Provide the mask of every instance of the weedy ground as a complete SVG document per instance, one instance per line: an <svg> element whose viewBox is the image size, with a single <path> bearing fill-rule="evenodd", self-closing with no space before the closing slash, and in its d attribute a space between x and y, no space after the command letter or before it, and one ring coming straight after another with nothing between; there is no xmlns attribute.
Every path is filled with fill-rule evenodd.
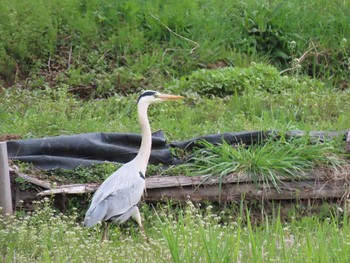
<svg viewBox="0 0 350 263"><path fill-rule="evenodd" d="M175 210L165 206L160 206L153 208L144 205L142 210L148 238L148 242L144 240L135 223L122 227L114 227L110 229L109 240L101 243L101 227L97 226L91 229L83 228L74 212L69 216L58 213L52 209L48 201L43 201L35 212L28 215L24 214L6 219L0 218L0 246L2 262L179 262L336 262L348 262L350 250L350 224L346 215L328 212L326 217L310 216L297 219L292 213L287 220L280 218L278 211L274 217L266 217L259 223L252 223L249 209L245 206L240 206L238 213L228 210L217 213L213 212L213 207L209 205L202 208L189 203L182 209Z"/></svg>
<svg viewBox="0 0 350 263"><path fill-rule="evenodd" d="M24 5L21 0L0 0L0 18L1 37L0 54L0 78L7 87L16 84L24 88L35 89L68 85L72 93L85 97L102 97L115 93L130 94L145 86L150 87L163 86L165 82L185 75L200 68L213 68L225 66L246 66L253 62L263 62L271 64L286 72L295 74L302 73L332 83L338 88L347 88L349 76L349 37L350 33L349 2L340 0L335 1L319 0L305 2L298 0L283 2L264 0L258 2L253 0L245 1L230 0L224 2L217 0L204 2L180 0L175 3L166 1L133 1L93 0L82 2L78 0L68 0L38 1Z"/></svg>

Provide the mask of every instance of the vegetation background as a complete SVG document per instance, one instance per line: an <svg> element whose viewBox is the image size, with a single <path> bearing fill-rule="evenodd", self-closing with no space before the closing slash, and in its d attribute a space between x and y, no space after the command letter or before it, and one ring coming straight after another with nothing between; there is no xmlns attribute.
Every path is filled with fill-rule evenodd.
<svg viewBox="0 0 350 263"><path fill-rule="evenodd" d="M329 130L342 131L349 129L350 95L349 83L350 71L350 1L342 0L279 1L275 0L180 1L108 0L56 0L44 1L0 0L0 135L5 136L16 134L23 138L30 138L90 132L137 132L135 102L139 91L149 88L186 95L185 103L165 104L150 109L153 130L163 129L170 140L182 140L205 134L247 130ZM114 227L109 241L99 245L100 232L98 228L84 230L79 223L80 216L73 210L69 216L57 213L47 201L37 205L41 208L31 215L19 212L11 221L0 219L0 249L3 262L92 262L121 261L230 262L348 262L350 240L346 206L331 209L326 205L321 215L299 218L299 213L292 211L287 220L281 218L278 212L270 217L262 212L260 222L251 222L250 209L244 202L212 212L211 206L201 209L190 204L173 210L171 204L153 209L145 205L141 207L150 241L146 245L132 221L124 228ZM292 175L297 171L317 165L331 165L337 167L346 161L339 141L313 146L307 141L286 142L284 138L275 143L270 142L262 147L233 149L224 145L219 149L207 144L211 156L199 156L196 171L214 170L222 176L223 169L233 171L232 165L246 171L265 175L273 182L275 174L283 170ZM102 180L116 167L109 165L95 170L80 168L70 174L60 171L50 171L51 175L71 176L84 182ZM151 167L151 172L163 172L161 168ZM181 168L177 172L186 172L188 168Z"/></svg>
<svg viewBox="0 0 350 263"><path fill-rule="evenodd" d="M337 88L348 88L349 47L348 38L350 34L348 12L350 3L344 0L328 1L324 0L307 2L295 0L287 2L266 0L256 1L183 1L145 1L137 0L125 1L99 0L47 1L39 0L28 3L18 0L13 1L1 0L0 17L1 35L0 58L0 72L4 84L8 86L21 82L24 88L41 88L46 84L53 88L63 83L67 84L73 93L83 96L89 95L104 96L112 93L129 94L147 86L156 87L176 78L180 78L200 68L210 68L224 66L249 66L251 62L264 62L274 65L281 71L288 69L298 70L302 73L332 83Z"/></svg>
<svg viewBox="0 0 350 263"><path fill-rule="evenodd" d="M274 1L176 1L163 1L61 0L24 2L20 0L0 0L0 54L1 112L1 134L19 134L23 137L37 137L95 131L139 132L135 121L134 94L144 89L154 89L179 92L188 96L187 105L165 106L153 125L154 129L165 128L169 138L179 140L209 133L258 129L309 129L343 130L349 126L345 112L349 109L349 64L350 45L348 41L350 33L348 10L350 3L346 1ZM175 122L167 116L182 117L182 122Z"/></svg>

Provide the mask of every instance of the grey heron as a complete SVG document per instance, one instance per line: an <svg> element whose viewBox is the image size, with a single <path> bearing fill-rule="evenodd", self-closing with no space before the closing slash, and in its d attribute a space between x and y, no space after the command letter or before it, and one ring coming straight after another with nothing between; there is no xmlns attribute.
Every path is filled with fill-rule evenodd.
<svg viewBox="0 0 350 263"><path fill-rule="evenodd" d="M86 213L84 221L84 226L91 227L100 222L106 221L107 223L102 239L103 241L106 237L110 222L114 222L120 224L132 217L138 224L144 234L144 231L139 210L137 206L143 194L145 187L145 178L147 165L150 157L152 140L151 128L148 119L147 111L149 106L154 103L170 100L177 100L185 97L175 95L163 94L156 91L149 90L142 93L139 97L137 103L138 119L141 127L142 137L141 145L138 153L134 159L123 165L103 182L93 196L90 206Z"/></svg>

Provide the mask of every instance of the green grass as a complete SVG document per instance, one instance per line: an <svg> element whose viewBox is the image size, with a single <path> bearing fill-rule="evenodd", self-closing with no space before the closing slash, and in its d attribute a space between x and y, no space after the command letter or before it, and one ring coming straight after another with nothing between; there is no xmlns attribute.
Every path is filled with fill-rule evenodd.
<svg viewBox="0 0 350 263"><path fill-rule="evenodd" d="M205 141L200 142L198 146L201 146L189 161L189 169L196 174L215 176L221 178L232 173L250 176L254 181L270 183L278 189L280 181L286 178L294 180L301 179L305 176L305 172L319 166L333 167L335 169L339 168L344 161L338 156L340 149L336 146L334 142L311 142L310 138L298 138L287 140L282 137L282 139L269 139L256 144L247 146L243 145L233 146L224 141L218 146Z"/></svg>
<svg viewBox="0 0 350 263"><path fill-rule="evenodd" d="M248 130L269 130L273 129L286 130L299 129L307 131L314 130L331 130L342 131L349 128L348 115L350 108L349 91L335 90L321 82L303 77L286 77L280 76L277 70L270 66L260 64L247 68L239 68L210 71L200 71L187 80L183 79L169 83L163 90L167 92L175 92L186 96L186 101L179 103L167 103L152 106L149 111L152 130L164 129L166 135L170 141L187 139L207 134ZM140 131L136 115L136 106L137 94L125 96L114 95L110 97L93 100L82 100L72 95L69 91L69 87L62 84L59 89L49 89L31 91L16 88L0 90L0 134L19 134L25 138L63 135L90 132L129 132L136 133ZM222 97L212 97L218 87L228 94Z"/></svg>
<svg viewBox="0 0 350 263"><path fill-rule="evenodd" d="M282 69L293 68L292 73L298 71L334 83L338 87L347 88L349 73L348 69L350 49L348 40L350 19L348 15L350 8L349 2L341 0L333 1L309 1L305 3L298 0L283 2L266 0L260 1L191 1L180 0L175 3L168 1L139 1L88 0L83 3L78 0L71 1L67 0L39 1L24 5L22 1L0 0L0 69L1 79L8 85L21 83L22 86L41 89L44 83L57 87L63 82L68 83L74 88L74 92L83 96L105 96L117 92L122 94L135 92L142 86L158 86L169 80L180 77L200 68L216 66L218 62L233 66L246 66L253 62L268 62ZM307 52L303 60L295 63L295 59L300 57ZM296 64L302 66L297 71Z"/></svg>
<svg viewBox="0 0 350 263"><path fill-rule="evenodd" d="M145 242L136 225L132 223L119 227L111 227L110 232L110 240L104 243L100 244L101 230L99 226L89 229L83 228L74 215L67 216L53 211L47 202L30 215L22 214L8 220L0 219L0 246L2 262L134 262L270 262L347 262L350 251L349 222L346 216L338 215L328 212L328 216L322 220L315 216L308 216L298 219L293 215L286 221L278 216L265 218L260 224L253 223L249 210L245 210L243 205L237 215L225 209L219 214L214 213L211 205L201 209L189 203L181 209L176 211L163 207L158 206L155 210L142 209L148 237L149 242Z"/></svg>

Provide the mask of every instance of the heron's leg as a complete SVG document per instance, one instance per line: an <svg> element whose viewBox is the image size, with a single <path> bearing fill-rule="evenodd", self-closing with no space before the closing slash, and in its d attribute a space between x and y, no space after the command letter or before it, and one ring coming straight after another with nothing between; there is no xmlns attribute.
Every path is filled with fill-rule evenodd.
<svg viewBox="0 0 350 263"><path fill-rule="evenodd" d="M139 210L137 206L135 206L134 213L133 211L132 217L138 224L141 230L141 233L145 240L148 242L148 239L146 234L141 220L141 216Z"/></svg>
<svg viewBox="0 0 350 263"><path fill-rule="evenodd" d="M108 222L106 222L105 230L104 231L101 241L102 242L106 240L110 224L109 220Z"/></svg>

